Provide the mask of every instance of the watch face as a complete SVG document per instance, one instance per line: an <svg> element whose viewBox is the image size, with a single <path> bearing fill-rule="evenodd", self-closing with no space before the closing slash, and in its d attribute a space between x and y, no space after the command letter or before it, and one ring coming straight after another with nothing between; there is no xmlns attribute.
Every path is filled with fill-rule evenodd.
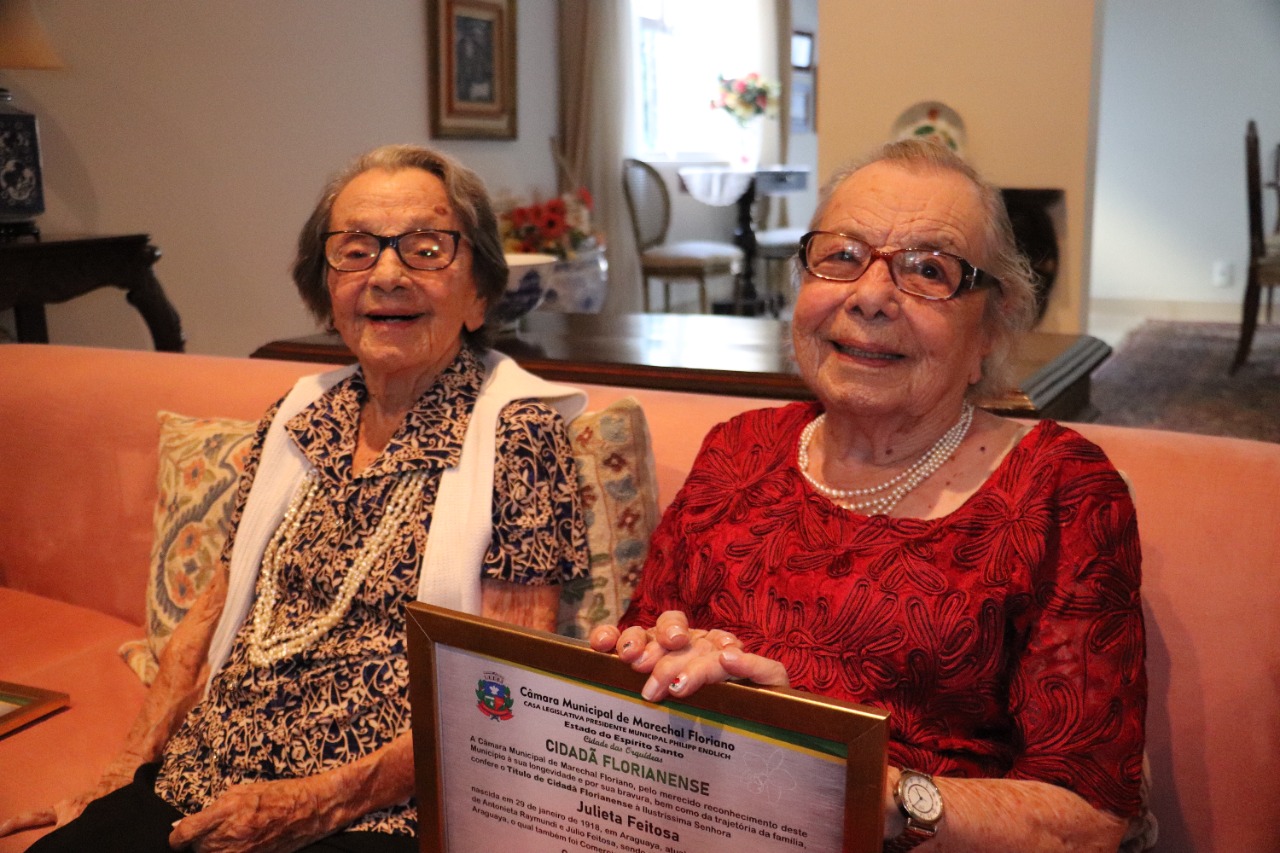
<svg viewBox="0 0 1280 853"><path fill-rule="evenodd" d="M942 799L936 787L927 777L920 774L912 773L903 775L900 790L900 796L903 806L914 819L927 823L936 823L942 816Z"/></svg>

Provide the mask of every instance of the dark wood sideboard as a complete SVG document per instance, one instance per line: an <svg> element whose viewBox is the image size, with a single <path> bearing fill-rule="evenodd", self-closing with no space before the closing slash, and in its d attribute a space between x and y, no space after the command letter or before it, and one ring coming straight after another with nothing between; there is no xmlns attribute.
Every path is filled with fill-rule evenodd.
<svg viewBox="0 0 1280 853"><path fill-rule="evenodd" d="M772 318L690 314L589 315L534 312L522 320L517 331L501 336L494 346L531 371L549 380L781 399L807 399L813 396L798 377L791 354L790 323ZM1087 335L1032 332L1015 360L1018 389L999 398L979 401L984 409L1011 416L1086 421L1095 415L1090 404L1090 374L1112 351L1105 342ZM318 334L269 342L253 352L252 357L348 364L354 358L336 334Z"/></svg>

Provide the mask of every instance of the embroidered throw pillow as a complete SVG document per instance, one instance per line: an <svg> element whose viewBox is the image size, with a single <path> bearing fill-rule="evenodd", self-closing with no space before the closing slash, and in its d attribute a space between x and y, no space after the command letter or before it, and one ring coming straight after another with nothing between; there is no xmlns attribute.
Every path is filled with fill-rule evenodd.
<svg viewBox="0 0 1280 853"><path fill-rule="evenodd" d="M598 412L586 412L571 422L569 429L581 489L590 553L590 575L563 587L557 629L559 634L583 639L596 624L615 624L628 606L648 550L649 539L658 521L657 482L650 438L643 410L634 398L627 397Z"/></svg>
<svg viewBox="0 0 1280 853"><path fill-rule="evenodd" d="M147 638L126 643L118 650L125 661L147 685L154 680L160 654L174 628L208 582L225 541L236 488L256 424L235 419L199 419L161 411L157 505L154 512L155 530L146 599ZM557 630L565 636L584 638L594 625L615 623L629 604L658 518L656 477L647 424L637 400L627 397L598 412L585 412L568 426L581 489L590 555L590 575L563 588Z"/></svg>
<svg viewBox="0 0 1280 853"><path fill-rule="evenodd" d="M218 418L193 418L162 411L157 415L160 425L158 483L158 497L154 512L154 535L146 595L146 638L124 644L119 651L126 662L147 685L154 679L159 656L174 628L210 580L227 535L237 485L256 427L255 422Z"/></svg>

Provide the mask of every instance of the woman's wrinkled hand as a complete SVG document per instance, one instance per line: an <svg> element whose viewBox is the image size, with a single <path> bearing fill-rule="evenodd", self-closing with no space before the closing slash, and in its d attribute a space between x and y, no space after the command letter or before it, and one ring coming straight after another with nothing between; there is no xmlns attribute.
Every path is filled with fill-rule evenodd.
<svg viewBox="0 0 1280 853"><path fill-rule="evenodd" d="M0 838L15 834L24 831L54 824L56 820L54 807L30 810L0 822Z"/></svg>
<svg viewBox="0 0 1280 853"><path fill-rule="evenodd" d="M102 777L96 787L79 795L62 800L50 806L31 810L0 822L0 838L24 831L48 826L59 828L79 817L89 803L130 783L132 779L132 771L125 769L128 765L124 759L118 759Z"/></svg>
<svg viewBox="0 0 1280 853"><path fill-rule="evenodd" d="M790 686L786 670L780 662L745 652L740 640L730 633L719 629L706 630L689 628L686 615L679 611L667 611L660 615L652 629L633 626L622 631L612 626L599 626L590 633L589 642L595 651L614 652L636 671L651 674L640 694L648 701L657 702L670 696L688 697L704 685L729 680L744 680L766 686Z"/></svg>
<svg viewBox="0 0 1280 853"><path fill-rule="evenodd" d="M86 806L94 797L91 791L79 796L66 799L48 807L30 810L0 822L0 838L28 830L49 826L60 827L79 816Z"/></svg>
<svg viewBox="0 0 1280 853"><path fill-rule="evenodd" d="M337 792L328 790L321 776L304 779L240 784L233 786L206 808L177 822L169 837L170 846L176 850L189 846L198 853L241 853L248 850L257 853L287 853L327 836L333 831L324 819Z"/></svg>

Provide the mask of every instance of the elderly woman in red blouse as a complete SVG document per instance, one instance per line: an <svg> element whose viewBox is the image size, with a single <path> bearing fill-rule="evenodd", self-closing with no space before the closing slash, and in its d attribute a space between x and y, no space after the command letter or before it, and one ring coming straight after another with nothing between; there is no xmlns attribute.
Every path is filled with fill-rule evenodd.
<svg viewBox="0 0 1280 853"><path fill-rule="evenodd" d="M975 409L974 396L1000 389L1011 345L1034 315L1030 270L1017 251L1000 194L946 149L931 142L898 142L830 182L800 250L793 328L796 362L818 401L750 412L714 428L656 533L636 597L619 628L596 629L591 643L652 674L643 691L648 700L687 696L703 684L733 678L794 687L890 711L889 763L884 799L886 851L1116 850L1139 806L1146 692L1138 530L1126 485L1098 447L1054 421L1022 424Z"/></svg>

